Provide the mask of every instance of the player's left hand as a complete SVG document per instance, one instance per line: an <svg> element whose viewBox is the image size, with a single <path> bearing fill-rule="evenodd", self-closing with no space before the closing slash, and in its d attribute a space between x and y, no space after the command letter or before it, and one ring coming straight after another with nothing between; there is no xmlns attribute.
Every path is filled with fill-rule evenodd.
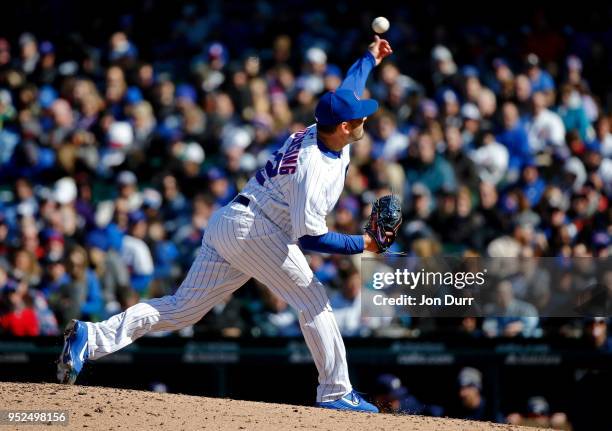
<svg viewBox="0 0 612 431"><path fill-rule="evenodd" d="M375 253L380 253L380 248L377 242L372 235L367 233L363 235L364 241L364 250L369 251ZM391 243L395 240L395 236L396 236L394 232L385 232L388 241Z"/></svg>
<svg viewBox="0 0 612 431"><path fill-rule="evenodd" d="M368 222L364 228L365 234L370 236L373 241L368 242L373 246L370 242L375 242L377 254L386 252L396 239L397 233L402 222L401 204L397 196L392 195L388 195L380 198L373 203L372 210Z"/></svg>
<svg viewBox="0 0 612 431"><path fill-rule="evenodd" d="M375 59L377 65L379 65L383 59L393 53L393 51L388 41L384 39L382 39L377 35L374 36L374 41L369 45L368 49Z"/></svg>

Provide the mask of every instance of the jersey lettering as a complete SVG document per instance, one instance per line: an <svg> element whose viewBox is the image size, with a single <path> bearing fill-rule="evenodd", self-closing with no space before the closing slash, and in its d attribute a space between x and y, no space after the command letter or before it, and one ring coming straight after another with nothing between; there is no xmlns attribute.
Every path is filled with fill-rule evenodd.
<svg viewBox="0 0 612 431"><path fill-rule="evenodd" d="M273 152L274 158L266 163L265 167L257 171L255 178L261 186L265 183L266 178L263 174L264 170L268 179L272 179L279 174L282 175L295 174L297 167L297 162L302 143L306 134L306 130L304 129L296 134L291 143L284 154L278 151Z"/></svg>

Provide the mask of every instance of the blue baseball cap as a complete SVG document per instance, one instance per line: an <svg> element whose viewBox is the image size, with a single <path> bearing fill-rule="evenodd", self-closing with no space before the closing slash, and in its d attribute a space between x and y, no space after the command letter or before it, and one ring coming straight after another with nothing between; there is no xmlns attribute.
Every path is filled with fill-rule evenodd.
<svg viewBox="0 0 612 431"><path fill-rule="evenodd" d="M175 95L177 99L182 98L187 99L194 103L196 102L197 98L197 93L194 87L190 85L186 84L180 84L176 89Z"/></svg>
<svg viewBox="0 0 612 431"><path fill-rule="evenodd" d="M600 250L606 248L610 245L610 237L608 233L604 231L600 231L593 234L592 241L593 247L598 250Z"/></svg>
<svg viewBox="0 0 612 431"><path fill-rule="evenodd" d="M146 217L143 211L139 210L135 210L137 211L130 212L128 215L128 221L130 226L132 226L142 221L146 221Z"/></svg>
<svg viewBox="0 0 612 431"><path fill-rule="evenodd" d="M109 249L113 249L117 251L121 250L123 241L124 234L118 226L114 223L110 223L102 230L106 234L109 241Z"/></svg>
<svg viewBox="0 0 612 431"><path fill-rule="evenodd" d="M227 176L227 175L222 169L215 167L214 167L207 171L206 175L209 181L214 181L228 177Z"/></svg>
<svg viewBox="0 0 612 431"><path fill-rule="evenodd" d="M39 93L38 99L40 104L43 109L47 109L50 108L54 101L58 98L58 94L56 90L52 86L48 85L45 85L40 88Z"/></svg>
<svg viewBox="0 0 612 431"><path fill-rule="evenodd" d="M498 57L494 59L492 63L494 69L496 69L503 66L509 66L508 62L503 58L499 57Z"/></svg>
<svg viewBox="0 0 612 431"><path fill-rule="evenodd" d="M382 374L377 378L375 388L375 393L380 394L384 394L389 396L395 399L401 399L407 396L409 391L402 384L400 379L394 375L390 374Z"/></svg>
<svg viewBox="0 0 612 431"><path fill-rule="evenodd" d="M18 288L19 287L18 282L13 279L9 278L4 285L0 287L0 292L4 292L11 293L15 292Z"/></svg>
<svg viewBox="0 0 612 431"><path fill-rule="evenodd" d="M340 199L337 206L338 210L345 209L351 213L355 218L358 217L360 208L359 203L355 197L351 196L347 196Z"/></svg>
<svg viewBox="0 0 612 431"><path fill-rule="evenodd" d="M40 53L43 55L54 53L55 51L54 45L49 41L44 41L40 44L39 49Z"/></svg>
<svg viewBox="0 0 612 431"><path fill-rule="evenodd" d="M315 110L315 118L318 124L325 125L335 125L346 121L363 118L371 115L376 112L378 108L378 104L375 100L369 99L360 99L354 91L346 89L339 89L335 91L325 93L321 98L318 103Z"/></svg>
<svg viewBox="0 0 612 431"><path fill-rule="evenodd" d="M104 251L108 251L110 247L110 240L107 235L103 230L95 230L86 235L85 244L88 247L100 249Z"/></svg>
<svg viewBox="0 0 612 431"><path fill-rule="evenodd" d="M325 76L335 76L341 78L342 78L342 73L341 68L333 64L326 64Z"/></svg>
<svg viewBox="0 0 612 431"><path fill-rule="evenodd" d="M480 73L476 67L472 65L466 65L462 68L461 72L464 77L474 77L479 78Z"/></svg>
<svg viewBox="0 0 612 431"><path fill-rule="evenodd" d="M143 96L141 91L138 87L132 86L128 88L126 92L125 99L128 104L135 104L140 102L143 100Z"/></svg>

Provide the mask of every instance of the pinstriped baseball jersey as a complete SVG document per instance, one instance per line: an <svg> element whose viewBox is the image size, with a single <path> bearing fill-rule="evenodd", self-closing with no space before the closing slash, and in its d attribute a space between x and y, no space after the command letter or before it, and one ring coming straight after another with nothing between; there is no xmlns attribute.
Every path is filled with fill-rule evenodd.
<svg viewBox="0 0 612 431"><path fill-rule="evenodd" d="M317 138L316 124L290 136L279 150L275 152L263 168L250 180L241 193L254 201L262 210L267 217L295 240L305 235L317 236L327 233L326 217L336 204L343 189L350 156L349 145L345 146L342 151L336 152L327 149Z"/></svg>

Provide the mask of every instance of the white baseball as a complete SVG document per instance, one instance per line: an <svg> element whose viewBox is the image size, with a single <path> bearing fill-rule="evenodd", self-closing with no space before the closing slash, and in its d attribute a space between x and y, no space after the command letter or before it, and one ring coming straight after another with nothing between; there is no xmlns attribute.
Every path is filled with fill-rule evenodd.
<svg viewBox="0 0 612 431"><path fill-rule="evenodd" d="M390 26L390 23L388 19L384 17L378 17L373 20L372 24L372 28L375 32L379 34L384 33L388 31Z"/></svg>

